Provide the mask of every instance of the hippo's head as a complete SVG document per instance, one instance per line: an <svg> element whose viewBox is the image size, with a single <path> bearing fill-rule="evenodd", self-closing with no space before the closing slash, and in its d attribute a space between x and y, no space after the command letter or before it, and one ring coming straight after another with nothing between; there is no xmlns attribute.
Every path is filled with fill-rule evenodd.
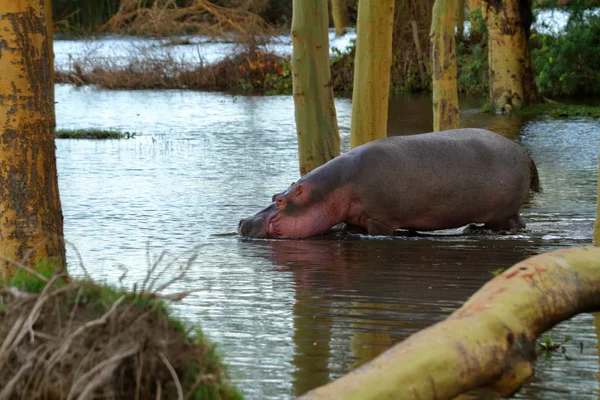
<svg viewBox="0 0 600 400"><path fill-rule="evenodd" d="M242 236L254 238L301 238L323 233L340 221L334 221L335 217L331 215L330 208L327 201L312 184L298 182L292 184L288 190L273 195L271 204L250 218L243 219L239 222L238 233Z"/></svg>

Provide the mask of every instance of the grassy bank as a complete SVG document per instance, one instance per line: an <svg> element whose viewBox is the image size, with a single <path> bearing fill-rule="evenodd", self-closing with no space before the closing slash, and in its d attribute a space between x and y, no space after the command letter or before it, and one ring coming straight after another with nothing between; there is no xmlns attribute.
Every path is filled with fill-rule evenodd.
<svg viewBox="0 0 600 400"><path fill-rule="evenodd" d="M585 105L574 105L555 103L539 103L541 104L529 105L519 112L524 115L547 115L554 118L588 117L596 118L600 118L600 107L589 106Z"/></svg>
<svg viewBox="0 0 600 400"><path fill-rule="evenodd" d="M111 60L94 60L87 58L75 61L69 71L58 70L55 75L57 83L66 83L78 86L95 85L103 88L132 90L147 89L175 89L245 91L258 91L262 93L290 93L292 88L289 61L289 57L284 57L256 48L251 48L226 58L215 64L201 64L195 68L191 68L175 59L167 51L162 55L146 55L142 52L130 55L125 66Z"/></svg>
<svg viewBox="0 0 600 400"><path fill-rule="evenodd" d="M6 398L137 398L240 399L241 395L231 386L214 346L205 339L200 330L190 331L172 315L161 296L143 290L132 293L106 285L98 285L90 281L71 281L63 274L52 274L49 269L41 266L35 276L21 269L17 270L13 278L0 285L0 356L0 393Z"/></svg>

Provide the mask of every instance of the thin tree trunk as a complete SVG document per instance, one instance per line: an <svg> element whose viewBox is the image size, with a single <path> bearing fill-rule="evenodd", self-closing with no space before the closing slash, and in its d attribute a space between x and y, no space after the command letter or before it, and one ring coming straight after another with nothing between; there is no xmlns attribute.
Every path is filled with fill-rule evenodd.
<svg viewBox="0 0 600 400"><path fill-rule="evenodd" d="M525 105L539 101L540 97L535 86L530 52L528 44L532 15L531 0L482 0L482 14L488 30L489 70L490 102L492 109L498 112L510 112L520 109Z"/></svg>
<svg viewBox="0 0 600 400"><path fill-rule="evenodd" d="M411 23L412 32L413 36L413 40L415 45L417 56L419 70L421 83L421 88L424 89L426 88L426 74L427 74L423 59L423 54L419 38L418 27L416 20L412 20Z"/></svg>
<svg viewBox="0 0 600 400"><path fill-rule="evenodd" d="M465 0L458 0L457 9L457 39L461 41L463 40L464 36L464 28L465 6Z"/></svg>
<svg viewBox="0 0 600 400"><path fill-rule="evenodd" d="M454 30L455 31L458 0L436 0L433 8L431 32L431 45L433 100L433 124L434 131L439 131L458 128L460 124L460 116L458 98L456 49Z"/></svg>
<svg viewBox="0 0 600 400"><path fill-rule="evenodd" d="M388 350L367 364L329 384L313 390L300 398L306 400L327 400L331 399L358 400L398 399L409 400L449 400L476 388L487 388L503 397L510 397L533 373L536 338L554 325L579 313L600 310L600 297L597 292L600 282L600 247L580 247L559 250L534 256L515 265L483 286L460 308L443 321L417 333Z"/></svg>
<svg viewBox="0 0 600 400"><path fill-rule="evenodd" d="M351 148L387 136L388 103L390 86L390 72L392 57L392 42L394 7L395 0L387 0L373 1L363 0L359 2L354 78L353 89L351 131Z"/></svg>
<svg viewBox="0 0 600 400"><path fill-rule="evenodd" d="M348 23L348 11L347 7L346 0L331 0L332 13L332 17L337 37L345 34Z"/></svg>
<svg viewBox="0 0 600 400"><path fill-rule="evenodd" d="M19 1L4 1L0 4L0 125L0 254L3 258L20 262L31 267L44 259L62 269L65 264L65 251L63 237L63 220L58 189L54 137L55 122L52 47L52 24L49 0L23 0ZM3 260L0 263L0 275L11 274L15 264Z"/></svg>
<svg viewBox="0 0 600 400"><path fill-rule="evenodd" d="M598 189L596 192L596 221L594 221L594 246L600 246L600 157L598 157L598 177L596 180L596 185Z"/></svg>
<svg viewBox="0 0 600 400"><path fill-rule="evenodd" d="M295 107L295 117L298 140L300 173L304 175L340 154L340 142L331 80L329 58L328 23L328 2L316 0L293 0L292 34L293 50L291 64L293 75L293 95Z"/></svg>
<svg viewBox="0 0 600 400"><path fill-rule="evenodd" d="M599 165L597 181L597 198L596 217L593 230L593 240L595 246L600 246L600 156L598 160Z"/></svg>

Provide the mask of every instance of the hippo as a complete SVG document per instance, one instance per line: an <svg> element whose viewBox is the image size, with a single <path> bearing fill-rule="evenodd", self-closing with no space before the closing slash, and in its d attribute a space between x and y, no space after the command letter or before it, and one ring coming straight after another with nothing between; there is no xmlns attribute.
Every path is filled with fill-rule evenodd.
<svg viewBox="0 0 600 400"><path fill-rule="evenodd" d="M287 190L273 195L271 204L255 215L239 222L238 235L253 238L303 238L324 233L341 222L365 230L368 235L392 235L396 230L423 231L457 228L470 224L483 224L483 228L495 231L514 231L526 227L518 212L530 191L537 192L541 191L536 164L519 144L489 130L468 128L406 136L388 137L361 145L315 169L291 185Z"/></svg>

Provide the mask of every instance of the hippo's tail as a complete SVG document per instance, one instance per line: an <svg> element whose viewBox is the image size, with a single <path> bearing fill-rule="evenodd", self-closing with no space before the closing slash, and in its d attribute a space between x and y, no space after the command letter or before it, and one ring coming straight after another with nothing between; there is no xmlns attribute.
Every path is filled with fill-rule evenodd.
<svg viewBox="0 0 600 400"><path fill-rule="evenodd" d="M534 192L538 193L542 192L542 190L539 178L538 170L536 165L533 159L530 156L530 189Z"/></svg>

